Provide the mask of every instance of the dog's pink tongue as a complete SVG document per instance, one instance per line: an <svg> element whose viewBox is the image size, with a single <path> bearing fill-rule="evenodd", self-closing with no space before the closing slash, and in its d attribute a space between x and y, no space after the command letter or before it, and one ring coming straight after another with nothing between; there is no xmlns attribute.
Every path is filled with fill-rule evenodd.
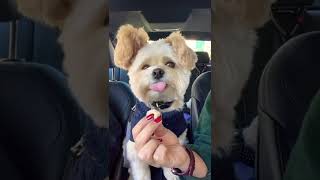
<svg viewBox="0 0 320 180"><path fill-rule="evenodd" d="M166 83L164 82L156 82L158 83L151 84L150 87L151 90L159 92L163 92L164 91L166 87Z"/></svg>

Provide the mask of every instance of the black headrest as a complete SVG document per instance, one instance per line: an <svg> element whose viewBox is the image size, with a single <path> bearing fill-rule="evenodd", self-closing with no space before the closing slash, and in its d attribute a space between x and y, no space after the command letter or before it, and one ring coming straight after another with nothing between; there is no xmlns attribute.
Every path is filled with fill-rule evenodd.
<svg viewBox="0 0 320 180"><path fill-rule="evenodd" d="M197 64L198 63L206 64L210 63L210 58L208 53L206 52L196 52L196 54L198 58Z"/></svg>
<svg viewBox="0 0 320 180"><path fill-rule="evenodd" d="M12 0L1 0L0 3L0 22L6 22L18 19L19 17L19 13L18 13L15 5Z"/></svg>

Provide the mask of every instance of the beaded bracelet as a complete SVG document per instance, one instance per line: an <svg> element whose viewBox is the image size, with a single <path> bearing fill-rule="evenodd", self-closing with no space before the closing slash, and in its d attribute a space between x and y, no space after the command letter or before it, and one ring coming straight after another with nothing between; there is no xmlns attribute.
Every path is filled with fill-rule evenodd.
<svg viewBox="0 0 320 180"><path fill-rule="evenodd" d="M187 171L183 172L179 169L177 168L173 168L172 167L171 172L176 175L181 176L185 175L192 176L195 168L195 158L193 153L191 149L190 151L190 149L186 147L187 148L185 148L187 152L190 159L190 163L188 167Z"/></svg>

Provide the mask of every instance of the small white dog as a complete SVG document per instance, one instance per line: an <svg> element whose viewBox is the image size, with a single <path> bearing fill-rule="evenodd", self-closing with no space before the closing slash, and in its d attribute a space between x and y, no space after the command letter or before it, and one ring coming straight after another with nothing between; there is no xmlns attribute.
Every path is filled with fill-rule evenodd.
<svg viewBox="0 0 320 180"><path fill-rule="evenodd" d="M263 25L269 19L271 4L276 0L213 0L213 48L214 62L215 66L213 72L213 84L214 82L213 104L214 109L213 116L213 143L214 153L219 154L221 148L226 153L230 152L233 138L234 127L233 123L235 116L235 112L234 108L238 102L241 95L242 89L245 85L251 71L254 51L257 39L256 31L255 30Z"/></svg>
<svg viewBox="0 0 320 180"><path fill-rule="evenodd" d="M159 116L162 117L162 122L165 127L169 129L178 136L181 144L186 141L186 134L187 130L186 123L181 110L184 103L184 95L189 84L191 71L195 66L197 59L196 54L187 46L184 37L178 32L174 32L165 39L161 39L150 44L148 42L149 38L148 35L142 28L138 29L130 25L122 25L117 34L117 44L115 48L115 64L119 67L128 70L129 82L133 92L140 102L136 103L135 110L131 119L131 128L133 128L143 117L152 113L155 118ZM130 162L131 172L134 180L151 180L152 176L148 165L141 161L137 152L131 135L130 139L127 144L127 157ZM163 172L166 179L171 180L179 179L179 177L171 173L170 168L163 168Z"/></svg>
<svg viewBox="0 0 320 180"><path fill-rule="evenodd" d="M105 23L107 18L107 0L96 0L92 1L86 0L16 0L18 9L25 15L30 17L35 20L57 27L61 30L61 34L59 40L62 46L64 54L64 68L68 76L69 86L83 108L87 112L99 127L107 127L107 96L106 92L107 78L107 49L108 45L107 40L107 24Z"/></svg>

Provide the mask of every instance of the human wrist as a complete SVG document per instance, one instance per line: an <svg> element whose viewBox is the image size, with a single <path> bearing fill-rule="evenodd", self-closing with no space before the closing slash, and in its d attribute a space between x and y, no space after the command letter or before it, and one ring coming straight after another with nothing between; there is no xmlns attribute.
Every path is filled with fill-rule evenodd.
<svg viewBox="0 0 320 180"><path fill-rule="evenodd" d="M179 166L171 169L172 173L176 175L184 175L193 176L194 168L195 170L195 158L194 154L192 150L186 147L184 148L187 155L185 158L187 159Z"/></svg>
<svg viewBox="0 0 320 180"><path fill-rule="evenodd" d="M180 165L177 167L175 167L179 169L183 172L186 172L188 170L190 163L190 156L189 156L187 151L183 146L183 151L182 151L184 162Z"/></svg>

